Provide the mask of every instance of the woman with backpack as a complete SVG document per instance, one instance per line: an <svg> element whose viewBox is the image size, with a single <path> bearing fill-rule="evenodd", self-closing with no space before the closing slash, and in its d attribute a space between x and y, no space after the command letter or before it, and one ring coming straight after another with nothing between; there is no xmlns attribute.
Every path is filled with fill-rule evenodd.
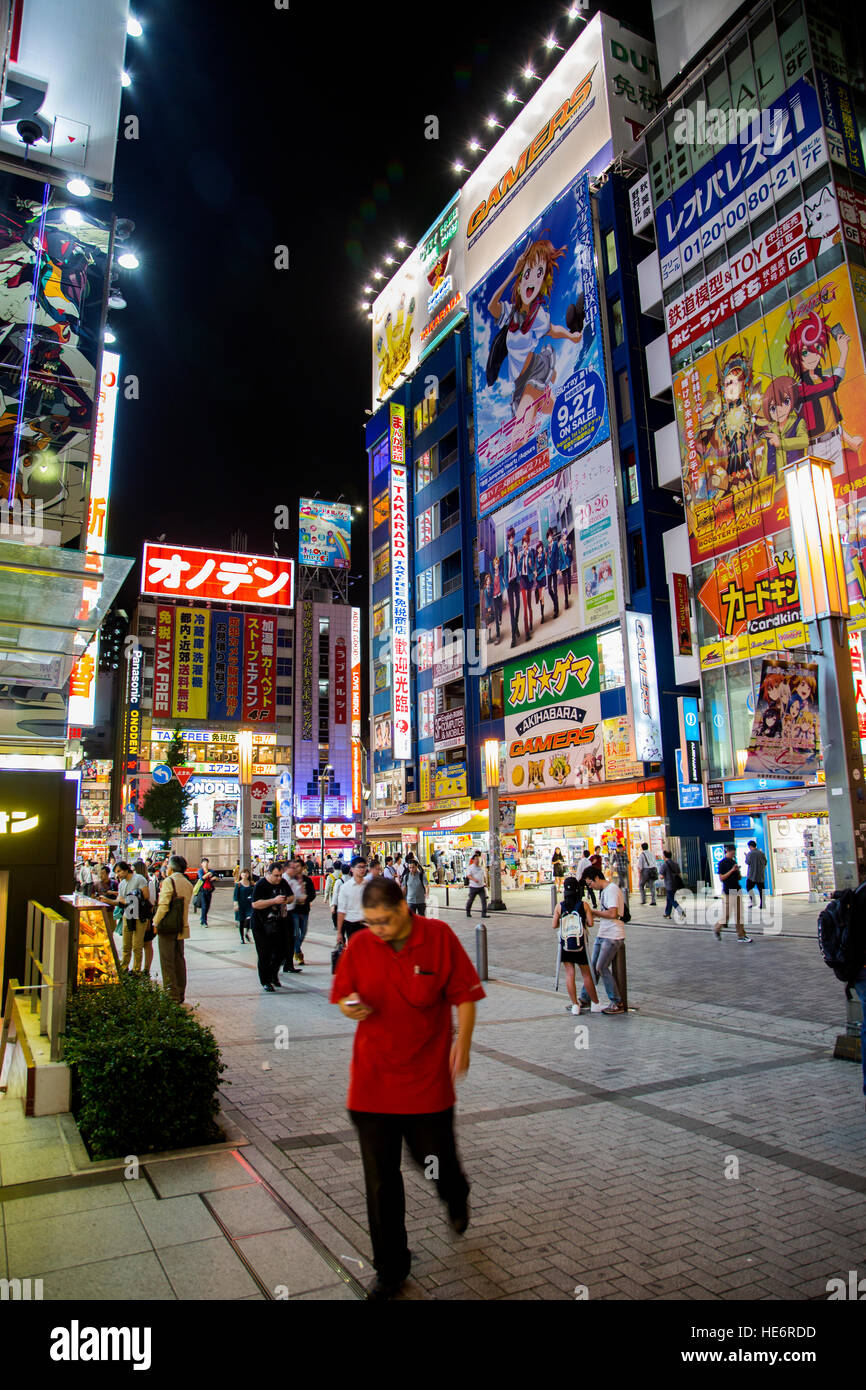
<svg viewBox="0 0 866 1390"><path fill-rule="evenodd" d="M562 900L557 903L552 920L552 929L558 930L561 949L561 959L565 967L566 987L571 1003L566 1006L566 1011L578 1016L582 1009L577 996L575 982L575 967L580 969L584 986L590 998L592 1012L602 1012L605 1006L599 999L592 976L586 949L586 915L580 883L573 875L564 879Z"/></svg>

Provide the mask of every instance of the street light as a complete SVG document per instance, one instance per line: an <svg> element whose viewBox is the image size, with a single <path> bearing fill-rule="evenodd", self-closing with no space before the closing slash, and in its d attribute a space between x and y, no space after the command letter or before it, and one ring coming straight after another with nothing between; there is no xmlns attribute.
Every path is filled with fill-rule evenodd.
<svg viewBox="0 0 866 1390"><path fill-rule="evenodd" d="M238 734L238 764L241 820L240 833L240 857L242 867L248 867L252 862L251 838L252 805L251 801L253 734L252 730L240 730Z"/></svg>
<svg viewBox="0 0 866 1390"><path fill-rule="evenodd" d="M836 889L853 888L866 877L866 801L855 694L845 620L849 614L846 577L833 486L831 461L808 455L784 471L795 558L802 618L816 627L818 641L809 641L818 664L818 687L823 761L828 798L829 825Z"/></svg>
<svg viewBox="0 0 866 1390"><path fill-rule="evenodd" d="M330 781L334 774L334 768L328 763L320 772L319 778L320 794L320 870L324 872L325 853L324 849L325 829L324 819L325 815L325 806L326 786L330 786Z"/></svg>

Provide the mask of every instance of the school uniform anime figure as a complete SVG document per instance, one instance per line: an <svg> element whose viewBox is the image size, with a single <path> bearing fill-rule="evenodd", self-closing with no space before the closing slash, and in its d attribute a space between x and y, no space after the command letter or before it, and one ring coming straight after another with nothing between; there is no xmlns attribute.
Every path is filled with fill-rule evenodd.
<svg viewBox="0 0 866 1390"><path fill-rule="evenodd" d="M491 584L491 598L492 608L496 629L496 641L499 642L501 638L501 628L503 609L503 586L501 560L499 556L494 556L492 561Z"/></svg>
<svg viewBox="0 0 866 1390"><path fill-rule="evenodd" d="M536 574L534 553L530 546L531 536L531 531L528 527L522 538L519 568L520 576L522 606L525 638L529 638L533 631L532 608L532 590L535 584Z"/></svg>
<svg viewBox="0 0 866 1390"><path fill-rule="evenodd" d="M817 752L818 715L816 705L817 685L815 677L810 673L803 672L794 679L784 721L784 738L790 747L803 751Z"/></svg>
<svg viewBox="0 0 866 1390"><path fill-rule="evenodd" d="M546 553L544 544L539 540L535 548L535 603L540 609L540 622L544 622L544 598L546 586Z"/></svg>
<svg viewBox="0 0 866 1390"><path fill-rule="evenodd" d="M515 546L515 529L509 526L506 536L506 549L502 559L502 568L507 589L511 630L511 647L516 647L519 637L520 597L521 588L520 569L520 553Z"/></svg>
<svg viewBox="0 0 866 1390"><path fill-rule="evenodd" d="M851 339L839 323L830 327L818 313L813 311L796 323L787 338L785 357L796 377L800 412L808 432L809 443L819 456L822 452L836 464L843 464L843 448L856 450L862 442L862 437L848 435L842 426L842 416L836 393L843 380ZM839 354L838 365L825 372L824 359L829 363L830 337L835 339Z"/></svg>
<svg viewBox="0 0 866 1390"><path fill-rule="evenodd" d="M560 554L557 533L551 526L547 532L546 559L546 565L548 580L548 592L552 600L554 620L559 617L558 586L558 577L560 566Z"/></svg>
<svg viewBox="0 0 866 1390"><path fill-rule="evenodd" d="M563 596L566 609L570 607L572 576L573 546L569 538L564 532L559 536L560 570L562 582Z"/></svg>
<svg viewBox="0 0 866 1390"><path fill-rule="evenodd" d="M512 386L511 413L529 432L539 413L550 415L552 409L550 389L556 376L556 353L552 344L544 339L567 339L575 343L582 342L584 322L583 296L568 308L565 326L552 324L549 310L555 272L567 248L555 248L549 240L542 238L529 244L489 302L488 309L499 325L488 359L486 375L488 386L496 382L504 360L508 362L508 379ZM502 299L511 284L510 303Z"/></svg>

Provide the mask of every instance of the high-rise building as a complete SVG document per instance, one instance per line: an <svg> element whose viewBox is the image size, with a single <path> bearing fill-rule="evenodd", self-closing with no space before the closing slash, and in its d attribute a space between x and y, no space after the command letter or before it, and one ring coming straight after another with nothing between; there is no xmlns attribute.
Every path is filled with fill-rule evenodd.
<svg viewBox="0 0 866 1390"><path fill-rule="evenodd" d="M640 308L626 185L635 167L624 158L660 101L653 44L603 15L594 17L373 302L373 414L366 428L371 520L371 796L366 835L375 847L418 846L424 859L435 846L454 857L489 844L483 744L500 741L500 793L507 804L503 848L507 887L545 881L557 845L574 861L583 847L624 846L633 866L644 840L658 853L673 840L692 880L700 876L699 841L712 822L681 808L677 788L684 689L677 684L662 560L663 533L681 523L682 507L657 481L651 439L666 417L648 394L642 351L658 327Z"/></svg>
<svg viewBox="0 0 866 1390"><path fill-rule="evenodd" d="M785 476L798 461L814 456L830 463L850 614L847 624L861 741L865 736L862 627L866 624L866 584L861 556L866 524L866 391L863 337L866 312L866 85L862 25L855 10L835 3L786 3L662 5L664 102L642 137L645 173L630 186L635 232L647 239L638 272L642 309L658 319L658 336L645 350L650 396L667 421L653 432L659 482L684 504L683 523L664 535L677 681L691 687L696 753L690 782L702 788L715 817L710 857L716 861L727 839L743 850L751 838L765 849L773 891L826 893L834 883L816 681L818 660L802 610ZM853 717L841 740L858 737ZM847 798L848 786L829 789Z"/></svg>

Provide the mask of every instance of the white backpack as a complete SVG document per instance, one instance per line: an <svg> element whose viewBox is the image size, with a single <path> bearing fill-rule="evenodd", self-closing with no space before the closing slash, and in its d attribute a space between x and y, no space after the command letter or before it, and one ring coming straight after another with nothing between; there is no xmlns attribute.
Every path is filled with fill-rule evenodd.
<svg viewBox="0 0 866 1390"><path fill-rule="evenodd" d="M577 910L567 913L561 913L559 925L559 932L562 949L570 951L576 951L581 949L583 945L584 929L584 921Z"/></svg>

